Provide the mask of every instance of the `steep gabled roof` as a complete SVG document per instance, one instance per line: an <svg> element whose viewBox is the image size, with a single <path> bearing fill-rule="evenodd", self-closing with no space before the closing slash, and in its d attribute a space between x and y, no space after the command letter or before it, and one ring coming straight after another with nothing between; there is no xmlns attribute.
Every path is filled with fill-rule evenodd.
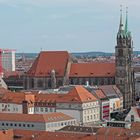
<svg viewBox="0 0 140 140"><path fill-rule="evenodd" d="M70 76L71 77L115 77L115 71L116 73L115 67L115 63L75 63L71 65Z"/></svg>
<svg viewBox="0 0 140 140"><path fill-rule="evenodd" d="M65 74L65 70L69 59L69 55L67 51L42 51L36 59L29 71L28 70L27 75L32 76L41 76L39 77L44 76L42 77L46 76L50 76L50 72L53 70L55 70L56 74L56 76L64 76Z"/></svg>
<svg viewBox="0 0 140 140"><path fill-rule="evenodd" d="M78 86L73 87L72 91L71 89L70 92L67 94L66 94L62 97L58 99L58 102L68 102L81 103L88 102L97 101L97 98L88 91L82 86L80 85L76 85Z"/></svg>

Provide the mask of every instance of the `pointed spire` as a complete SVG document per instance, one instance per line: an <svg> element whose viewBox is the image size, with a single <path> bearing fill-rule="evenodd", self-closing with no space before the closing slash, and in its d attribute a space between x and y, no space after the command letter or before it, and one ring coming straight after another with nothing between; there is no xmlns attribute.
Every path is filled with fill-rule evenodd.
<svg viewBox="0 0 140 140"><path fill-rule="evenodd" d="M128 29L128 7L126 7L126 15L125 28L125 32L127 35Z"/></svg>
<svg viewBox="0 0 140 140"><path fill-rule="evenodd" d="M123 26L122 13L122 4L120 7L120 20L119 31L122 31L123 30Z"/></svg>

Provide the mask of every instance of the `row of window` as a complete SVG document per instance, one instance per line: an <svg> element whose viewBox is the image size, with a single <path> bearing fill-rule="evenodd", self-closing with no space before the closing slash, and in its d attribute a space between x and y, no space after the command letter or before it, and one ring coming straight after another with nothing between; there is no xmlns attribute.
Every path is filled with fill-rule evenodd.
<svg viewBox="0 0 140 140"><path fill-rule="evenodd" d="M13 107L13 108L14 109L10 110L10 105L8 104L9 105L2 104L2 111L6 111L10 112L10 111L14 111L18 112L18 108Z"/></svg>
<svg viewBox="0 0 140 140"><path fill-rule="evenodd" d="M94 113L98 113L99 112L99 108L96 108L92 109L84 110L84 114Z"/></svg>
<svg viewBox="0 0 140 140"><path fill-rule="evenodd" d="M109 84L113 84L114 82L114 78L113 77L105 78L98 78L92 77L94 78L89 78L88 80L84 78L80 79L81 78L71 78L70 80L70 84L81 84L85 85L87 80L88 82L89 80L89 85L103 85L108 83ZM108 74L110 74L109 72Z"/></svg>
<svg viewBox="0 0 140 140"><path fill-rule="evenodd" d="M23 124L17 123L19 124L15 123L4 123L0 124L3 126L7 126L7 127L9 126L14 127L12 126L17 127L34 127L34 124Z"/></svg>
<svg viewBox="0 0 140 140"><path fill-rule="evenodd" d="M93 102L89 103L83 104L83 107L89 107L98 105L98 102Z"/></svg>
<svg viewBox="0 0 140 140"><path fill-rule="evenodd" d="M88 121L99 120L99 114L94 115L96 114L92 115L86 116L84 118L84 122Z"/></svg>
<svg viewBox="0 0 140 140"><path fill-rule="evenodd" d="M35 112L55 112L55 109L53 108L49 108L45 107L47 108L39 107L35 107Z"/></svg>
<svg viewBox="0 0 140 140"><path fill-rule="evenodd" d="M50 103L44 102L46 103L40 102L35 102L35 107L36 105L43 106L55 106L55 103Z"/></svg>
<svg viewBox="0 0 140 140"><path fill-rule="evenodd" d="M50 79L47 80L49 81L44 81L43 79L38 79L37 82L37 87L39 88L43 88L45 86L46 88L46 86L51 88L52 86L52 80ZM37 81L33 79L31 79L30 83L32 88L34 88L34 86L36 86L35 82ZM61 80L57 80L56 78L56 82L58 86L62 86L63 85L63 81ZM42 74L41 72L40 74ZM44 83L45 82L45 85Z"/></svg>
<svg viewBox="0 0 140 140"><path fill-rule="evenodd" d="M56 123L52 123L47 125L48 128L53 127L58 127L62 126L71 125L75 124L75 121L67 121L69 122L64 122Z"/></svg>

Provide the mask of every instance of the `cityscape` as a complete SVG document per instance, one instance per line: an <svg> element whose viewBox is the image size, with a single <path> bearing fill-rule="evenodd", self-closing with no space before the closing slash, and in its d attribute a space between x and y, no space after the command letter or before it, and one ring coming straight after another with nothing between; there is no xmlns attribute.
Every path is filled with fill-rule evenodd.
<svg viewBox="0 0 140 140"><path fill-rule="evenodd" d="M41 47L35 48L33 46L27 51L28 46L24 49L22 46L31 41L21 44L22 48L12 47L0 47L0 140L84 140L140 140L140 52L137 47L135 49L135 39L133 35L133 30L129 23L130 23L129 13L129 7L120 5L117 10L118 19L113 18L118 25L114 28L118 29L115 34L113 29L109 29L114 35L114 46L109 46L115 50L108 52L108 47L104 46L103 49L99 48L91 50L90 46L95 45L90 42L86 42L88 37L83 41L81 37L81 42L85 42L81 48L74 50L69 46L58 49L54 49L53 45L61 46L61 43L57 44L55 37L52 47L50 41L50 48ZM55 5L56 9L60 6L60 11L64 12L61 8L74 6L75 7L80 4L78 0L74 1L63 2L63 0L53 2L48 1L47 5L51 6ZM37 8L43 9L46 5L44 0L44 6L39 4L38 0L34 3L29 0L28 4L24 0L21 5L29 8L25 11L32 15L32 11L29 7L29 3ZM12 8L18 9L19 3L7 1L8 2L0 1L0 7L5 7L5 5L12 5ZM64 19L68 10L60 16L53 16L53 18L58 20L61 23ZM94 4L89 0L89 5L84 0L81 0L81 8ZM75 40L75 36L73 36L68 33L67 39ZM64 25L62 32L67 30ZM49 39L49 37L44 35L45 40ZM87 21L85 21L86 26L90 26ZM103 37L100 37L100 43L105 44L101 41ZM17 36L17 45L20 42ZM57 39L62 39L61 34ZM84 13L81 9L80 13L85 14ZM80 18L74 22L79 22ZM64 39L64 45L67 40ZM19 20L17 24L21 24ZM53 28L57 30L57 26ZM107 43L108 41L106 37L105 37ZM11 40L9 37L9 44ZM136 21L131 23L135 24ZM24 16L19 18L25 18ZM75 27L80 29L81 27ZM33 47L32 52L30 50ZM35 31L36 29L31 30Z"/></svg>

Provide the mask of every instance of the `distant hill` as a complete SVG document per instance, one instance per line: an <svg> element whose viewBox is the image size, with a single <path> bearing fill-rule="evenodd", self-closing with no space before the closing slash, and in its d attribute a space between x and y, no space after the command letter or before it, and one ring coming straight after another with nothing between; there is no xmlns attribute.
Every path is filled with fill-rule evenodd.
<svg viewBox="0 0 140 140"><path fill-rule="evenodd" d="M113 55L113 53L99 52L82 52L80 53L72 53L72 55L77 56L96 56L94 57L103 56L109 56Z"/></svg>
<svg viewBox="0 0 140 140"><path fill-rule="evenodd" d="M38 55L38 53L16 53L16 58L21 58L24 54L25 58L36 58Z"/></svg>
<svg viewBox="0 0 140 140"><path fill-rule="evenodd" d="M140 51L134 51L135 56L136 55L140 55Z"/></svg>
<svg viewBox="0 0 140 140"><path fill-rule="evenodd" d="M71 53L72 55L78 57L82 56L86 57L86 56L90 57L88 56L92 57L105 56L112 56L113 54L114 53L102 52L78 52L76 53ZM21 58L23 55L27 58L34 58L38 56L38 53L16 53L16 58ZM134 55L140 55L140 51L134 51Z"/></svg>

